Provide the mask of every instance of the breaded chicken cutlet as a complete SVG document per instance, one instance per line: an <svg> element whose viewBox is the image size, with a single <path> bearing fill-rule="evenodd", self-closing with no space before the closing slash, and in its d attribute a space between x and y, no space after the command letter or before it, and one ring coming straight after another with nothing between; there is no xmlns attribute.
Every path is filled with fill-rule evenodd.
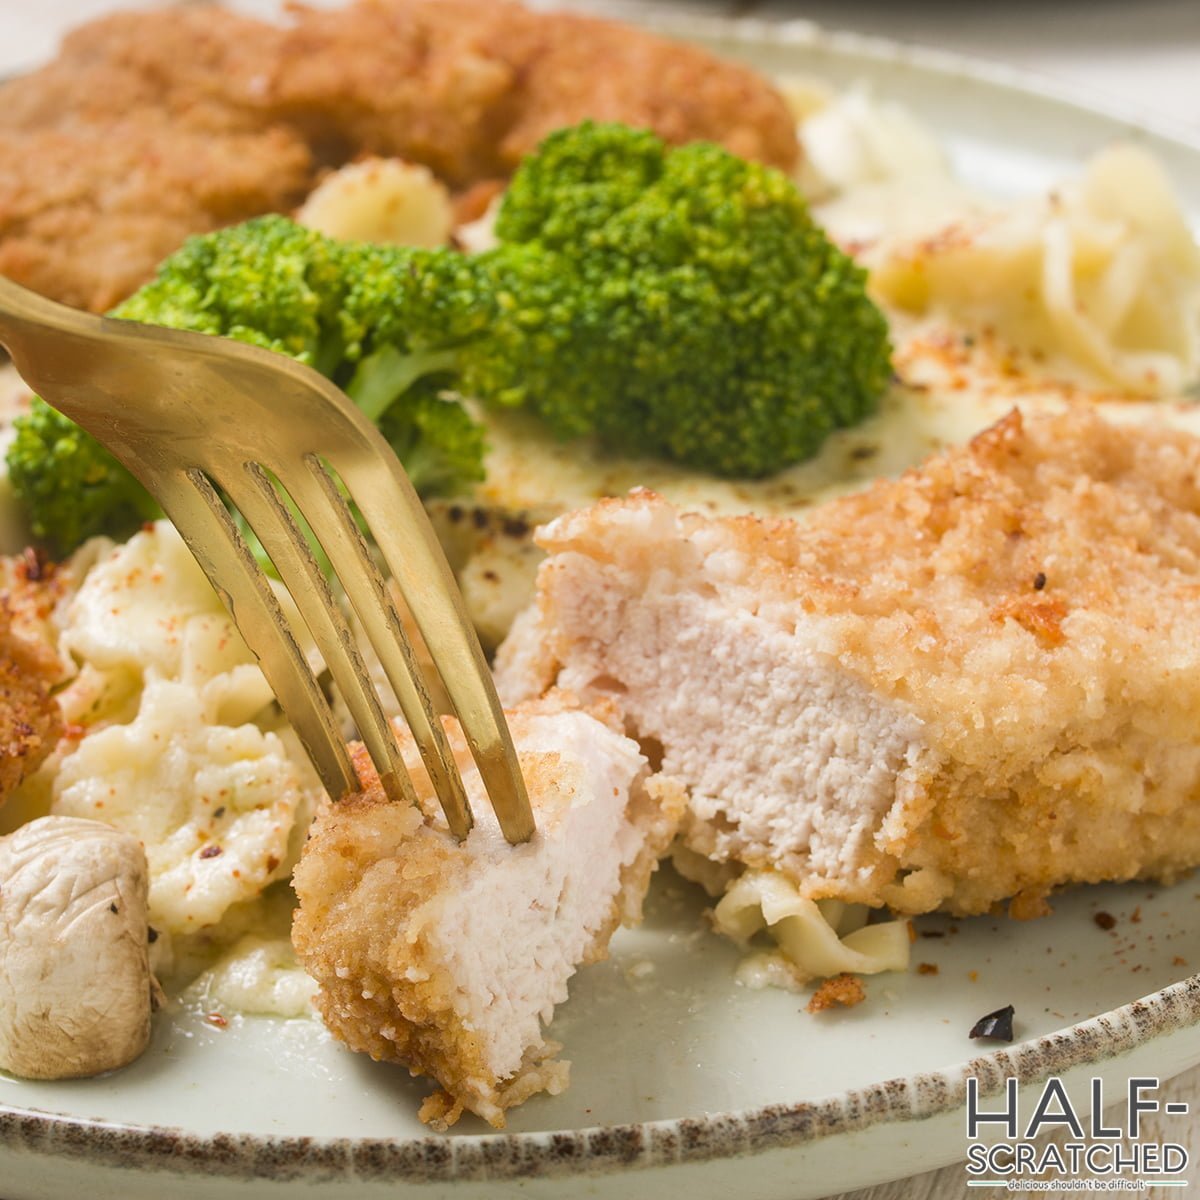
<svg viewBox="0 0 1200 1200"><path fill-rule="evenodd" d="M50 691L63 672L61 664L50 646L42 644L36 635L36 616L21 611L31 603L29 589L22 587L24 595L14 600L8 594L0 595L0 804L44 761L54 748L63 731L62 711Z"/></svg>
<svg viewBox="0 0 1200 1200"><path fill-rule="evenodd" d="M499 683L507 703L554 685L618 700L638 738L662 745L662 769L690 788L685 844L712 859L780 870L809 897L888 905L901 912L977 913L1013 896L1015 914L1033 914L1051 889L1069 883L1174 876L1200 859L1200 439L1162 428L1116 427L1083 409L1056 415L1011 415L979 436L901 477L823 506L805 523L682 514L648 492L559 518L540 534L549 557L540 570L538 599L499 652Z"/></svg>
<svg viewBox="0 0 1200 1200"><path fill-rule="evenodd" d="M185 237L266 212L294 209L323 170L364 154L391 155L426 164L455 187L505 177L549 130L593 116L652 128L673 143L704 138L722 142L739 154L790 168L798 153L793 121L779 92L752 70L629 27L579 15L534 13L506 0L362 0L341 11L294 10L290 25L280 28L214 7L117 14L83 26L68 37L56 62L0 88L0 152L10 166L0 181L0 273L67 303L101 312L141 285Z"/></svg>
<svg viewBox="0 0 1200 1200"><path fill-rule="evenodd" d="M292 938L303 966L319 985L318 1008L331 1031L351 1048L433 1078L443 1088L422 1107L422 1119L451 1125L466 1108L501 1128L506 1110L540 1091L561 1092L569 1065L554 1059L559 1048L542 1034L578 965L603 958L617 925L637 922L651 873L674 836L685 804L682 789L670 779L651 775L636 744L625 736L611 704L583 711L559 694L507 714L538 826L531 842L511 848L502 836L456 723L446 723L476 818L475 828L461 844L449 834L423 770L415 770L421 809L388 800L364 751L354 757L366 790L324 809L316 820L293 879L299 902ZM404 743L410 769L419 762L411 742Z"/></svg>

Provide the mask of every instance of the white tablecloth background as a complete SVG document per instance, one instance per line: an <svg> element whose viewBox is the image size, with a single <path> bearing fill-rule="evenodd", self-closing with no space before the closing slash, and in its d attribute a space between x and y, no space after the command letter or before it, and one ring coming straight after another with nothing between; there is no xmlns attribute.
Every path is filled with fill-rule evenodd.
<svg viewBox="0 0 1200 1200"><path fill-rule="evenodd" d="M1200 0L1011 0L1004 4L965 0L839 0L679 0L675 7L720 14L809 19L827 26L922 43L1020 66L1105 104L1177 129L1200 143ZM122 4L122 0L0 0L0 76L26 69L51 56L63 29ZM840 1196L835 1200L951 1200L968 1194L961 1164L914 1178ZM1177 1120L1162 1135L1187 1142L1193 1163L1192 1183L1200 1182L1200 1071L1198 1067L1165 1086L1161 1099L1188 1102L1192 1108L1185 1137ZM580 7L636 17L639 0L559 0L544 7ZM233 0L242 11L265 15L278 9L276 0ZM180 0L126 0L125 6L164 7ZM754 1200L753 1170L751 1166L741 1200ZM655 0L655 7L667 7L667 0ZM341 0L314 0L327 5Z"/></svg>

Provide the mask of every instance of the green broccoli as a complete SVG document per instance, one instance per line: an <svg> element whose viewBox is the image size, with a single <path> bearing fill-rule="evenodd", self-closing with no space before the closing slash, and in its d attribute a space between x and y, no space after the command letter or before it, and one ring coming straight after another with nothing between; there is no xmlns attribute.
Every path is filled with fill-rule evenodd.
<svg viewBox="0 0 1200 1200"><path fill-rule="evenodd" d="M483 254L337 243L281 217L265 217L191 240L161 265L157 278L115 310L115 316L232 337L291 355L328 375L380 426L423 495L455 492L483 476L484 434L450 389L496 405L526 405L562 437L590 435L621 452L659 455L722 475L763 477L814 454L831 430L858 422L872 410L890 375L887 325L866 295L864 272L827 240L786 176L703 142L672 150L652 133L591 122L552 135L516 171L496 222L500 245ZM123 533L155 509L148 497L106 453L67 421L40 405L20 426L7 458L15 490L26 502L35 531L65 552L90 532Z"/></svg>
<svg viewBox="0 0 1200 1200"><path fill-rule="evenodd" d="M502 204L495 230L502 245L481 257L494 282L500 317L492 337L474 346L467 367L464 390L495 403L529 406L563 438L591 434L620 452L659 455L721 475L760 477L811 456L833 429L855 423L872 411L890 376L887 322L865 294L865 275L813 222L797 189L783 174L702 142L670 150L655 135L618 125L587 123L553 134L518 168Z"/></svg>
<svg viewBox="0 0 1200 1200"><path fill-rule="evenodd" d="M283 217L269 216L189 239L160 265L155 278L112 310L111 316L164 327L225 336L289 355L329 376L343 357L339 314L345 287L340 245Z"/></svg>
<svg viewBox="0 0 1200 1200"><path fill-rule="evenodd" d="M89 538L103 534L124 539L145 522L161 516L161 509L134 477L93 438L52 407L35 397L28 412L15 420L15 435L7 451L8 472L14 492L23 505L33 536L64 555Z"/></svg>
<svg viewBox="0 0 1200 1200"><path fill-rule="evenodd" d="M161 264L156 278L112 311L114 317L234 338L289 355L314 367L343 387L379 427L404 463L418 492L425 495L456 493L483 476L483 432L459 402L442 394L455 347L489 326L493 310L483 271L458 253L337 243L279 216L268 216L192 239ZM38 401L30 415L21 417L6 459L15 494L24 505L34 535L61 553L71 552L84 538L101 532L121 538L161 511L131 475L92 438L48 406Z"/></svg>

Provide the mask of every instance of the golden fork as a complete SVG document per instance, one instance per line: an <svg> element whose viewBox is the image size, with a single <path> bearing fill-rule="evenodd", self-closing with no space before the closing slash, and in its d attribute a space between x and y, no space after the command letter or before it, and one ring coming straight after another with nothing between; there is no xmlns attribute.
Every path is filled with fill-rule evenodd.
<svg viewBox="0 0 1200 1200"><path fill-rule="evenodd" d="M343 487L364 518L449 695L506 838L515 844L533 835L533 818L503 712L465 606L423 508L390 447L372 424L341 391L314 371L279 354L220 338L145 326L71 310L0 278L0 339L27 385L96 438L147 488L179 531L236 621L333 800L360 789L336 721L270 585L218 492L228 497L256 534L291 594L357 726L389 796L415 802L413 784L347 623L286 500L305 520L349 597L395 691L452 832L461 839L473 825L465 788L394 603L342 492Z"/></svg>

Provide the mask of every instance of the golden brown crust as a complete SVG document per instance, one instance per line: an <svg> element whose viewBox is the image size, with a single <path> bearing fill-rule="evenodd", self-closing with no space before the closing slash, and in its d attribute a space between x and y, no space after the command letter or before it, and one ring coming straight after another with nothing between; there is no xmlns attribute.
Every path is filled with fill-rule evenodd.
<svg viewBox="0 0 1200 1200"><path fill-rule="evenodd" d="M1015 412L965 446L949 451L904 476L823 506L805 523L680 515L672 534L721 557L730 603L765 620L817 630L837 667L887 711L915 718L917 732L895 771L895 790L853 872L813 872L800 854L781 862L752 846L742 861L787 870L811 897L833 896L915 912L941 907L960 912L985 912L997 901L1023 893L1017 911L1034 911L1037 899L1062 883L1174 876L1200 861L1200 619L1200 439L1164 428L1110 425L1082 406L1060 414L1023 417ZM636 573L647 545L625 550L620 531L649 527L663 502L644 495L559 519L543 539L552 556L543 576L544 661L534 657L527 673L541 679L572 659L573 644L556 632L555 557L576 550L593 563L616 561ZM689 844L704 853L730 834L728 824L693 821ZM675 552L669 539L654 551L665 566Z"/></svg>
<svg viewBox="0 0 1200 1200"><path fill-rule="evenodd" d="M44 596L53 591L53 584L29 580L25 563L18 563L12 573L11 585L0 597L0 803L34 771L50 753L64 730L60 707L51 694L51 688L62 676L62 665L52 646L38 638L39 623L44 615Z"/></svg>
<svg viewBox="0 0 1200 1200"><path fill-rule="evenodd" d="M70 34L57 61L0 89L0 156L13 166L0 181L0 273L63 301L96 310L107 309L141 284L184 237L267 212L292 210L323 169L366 153L396 155L428 165L456 185L504 177L548 130L590 116L650 126L673 142L712 137L744 155L788 166L798 153L793 124L780 94L751 70L627 27L586 17L537 14L504 0L364 0L340 11L295 9L290 28L278 28L215 8L115 14Z"/></svg>
<svg viewBox="0 0 1200 1200"><path fill-rule="evenodd" d="M499 1080L490 1064L488 1044L454 1002L463 984L447 966L435 931L428 928L430 901L443 894L469 889L482 866L450 838L425 773L414 770L421 810L387 800L365 749L356 747L353 760L365 787L362 793L337 804L327 804L318 815L293 881L300 901L293 927L293 943L306 969L320 984L317 1006L331 1032L353 1049L407 1066L413 1075L430 1075L443 1089L424 1104L421 1118L442 1127L454 1123L465 1106L502 1128L504 1110L543 1090L558 1092L566 1083L566 1065L554 1060L560 1046L543 1039L525 1046L523 1062L511 1075ZM578 961L589 962L605 956L609 939L619 923L636 919L652 869L673 838L685 802L681 788L664 779L634 787L623 820L639 832L640 851L624 868L607 918L595 927ZM581 783L579 766L553 753L521 752L522 767L541 829ZM529 719L578 708L571 698L555 694L509 717L518 747ZM466 770L470 754L455 723L446 724L460 766ZM606 705L592 715L620 730L616 710Z"/></svg>
<svg viewBox="0 0 1200 1200"><path fill-rule="evenodd" d="M813 1015L837 1006L853 1007L863 1002L866 997L864 988L860 978L851 974L843 973L824 980L815 991L807 1006L807 1011Z"/></svg>
<svg viewBox="0 0 1200 1200"><path fill-rule="evenodd" d="M798 156L794 122L777 89L750 69L721 61L699 48L672 42L625 25L578 14L535 13L506 0L368 0L344 11L305 11L281 41L275 63L264 72L263 102L274 116L307 122L314 132L349 140L363 150L422 160L452 182L463 183L505 175L552 130L591 117L651 128L673 144L704 138L722 142L741 155L789 168Z"/></svg>
<svg viewBox="0 0 1200 1200"><path fill-rule="evenodd" d="M0 174L0 274L73 306L104 312L148 280L158 262L177 249L185 238L265 212L290 208L302 198L311 180L310 151L296 135L282 128L214 134L176 126L168 116L146 112L95 127L21 133L0 132L0 157L21 167Z"/></svg>

